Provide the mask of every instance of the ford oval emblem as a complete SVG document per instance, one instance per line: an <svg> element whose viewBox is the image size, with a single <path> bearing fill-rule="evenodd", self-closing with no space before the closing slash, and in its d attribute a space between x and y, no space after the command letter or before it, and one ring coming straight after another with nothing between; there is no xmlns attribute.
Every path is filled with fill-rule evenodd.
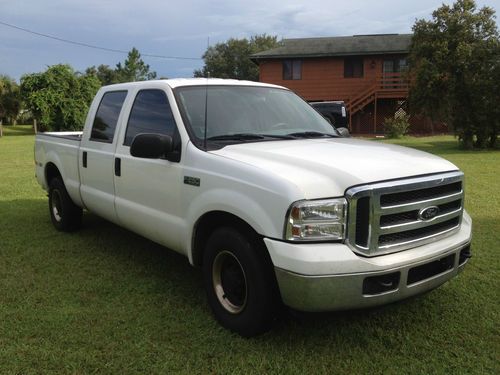
<svg viewBox="0 0 500 375"><path fill-rule="evenodd" d="M435 206L429 206L431 207L422 208L418 213L418 218L423 221L427 221L431 220L437 216L439 212L439 207Z"/></svg>

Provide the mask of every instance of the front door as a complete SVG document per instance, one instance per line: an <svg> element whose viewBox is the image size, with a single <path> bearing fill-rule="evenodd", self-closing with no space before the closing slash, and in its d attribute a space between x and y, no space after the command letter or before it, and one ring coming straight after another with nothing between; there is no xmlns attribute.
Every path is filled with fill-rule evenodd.
<svg viewBox="0 0 500 375"><path fill-rule="evenodd" d="M179 234L184 232L181 208L180 190L182 186L182 168L180 162L180 139L167 94L164 89L154 88L140 90L136 94L125 129L122 133L116 149L116 161L120 166L119 173L115 174L115 206L119 222L124 226L140 234L175 250L181 247L182 240ZM172 136L174 143L174 157L159 159L147 159L130 156L130 146L135 136L141 133L154 133Z"/></svg>

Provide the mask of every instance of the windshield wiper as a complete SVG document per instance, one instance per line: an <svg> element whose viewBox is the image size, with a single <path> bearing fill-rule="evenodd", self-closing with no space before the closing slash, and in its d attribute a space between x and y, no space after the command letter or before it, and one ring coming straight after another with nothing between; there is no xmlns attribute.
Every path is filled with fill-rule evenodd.
<svg viewBox="0 0 500 375"><path fill-rule="evenodd" d="M258 134L264 137L272 138L283 139L293 139L294 137L288 134L284 135L276 134Z"/></svg>
<svg viewBox="0 0 500 375"><path fill-rule="evenodd" d="M330 137L335 138L340 136L334 134L324 133L313 131L305 131L303 132L299 132L288 134L288 136L291 136L297 138L311 138L326 137Z"/></svg>
<svg viewBox="0 0 500 375"><path fill-rule="evenodd" d="M257 134L251 133L237 133L233 134L230 134L208 137L207 140L215 141L220 140L256 140L263 139L266 137L265 136Z"/></svg>
<svg viewBox="0 0 500 375"><path fill-rule="evenodd" d="M207 138L207 140L217 141L218 140L259 140L267 138L284 139L293 139L296 137L289 135L272 134L256 133L236 133L234 134L230 134L214 136Z"/></svg>

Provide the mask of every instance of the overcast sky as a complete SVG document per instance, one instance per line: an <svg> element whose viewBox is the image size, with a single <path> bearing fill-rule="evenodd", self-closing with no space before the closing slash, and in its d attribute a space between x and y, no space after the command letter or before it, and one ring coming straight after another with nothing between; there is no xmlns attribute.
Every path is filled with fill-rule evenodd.
<svg viewBox="0 0 500 375"><path fill-rule="evenodd" d="M208 36L212 45L232 37L241 38L263 33L285 38L387 33L409 33L416 18L430 18L431 12L444 2L439 0L359 0L339 1L325 0L291 1L257 0L245 2L226 0L208 1L186 0L177 1L159 0L0 0L0 21L38 32L79 42L127 51L135 46L141 53L200 58L206 48ZM125 59L125 55L73 45L41 37L0 25L0 74L6 74L18 79L22 74L44 70L46 66L61 63L68 63L81 72L90 65L107 64L111 66ZM202 66L203 60L179 60L144 57L145 61L161 76L173 77L191 77L194 69ZM479 0L478 6L488 5L498 12L500 0ZM453 1L443 1L449 4Z"/></svg>

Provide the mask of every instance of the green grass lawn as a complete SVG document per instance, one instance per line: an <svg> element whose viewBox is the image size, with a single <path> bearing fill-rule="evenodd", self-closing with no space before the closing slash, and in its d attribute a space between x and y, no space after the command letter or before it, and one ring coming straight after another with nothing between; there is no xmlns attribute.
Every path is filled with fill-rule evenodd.
<svg viewBox="0 0 500 375"><path fill-rule="evenodd" d="M500 255L500 152L467 152L458 150L453 137L409 138L395 142L440 155L457 164L466 174L466 207L474 219L473 258L462 274L445 285L422 296L384 307L360 311L285 317L273 331L253 339L244 339L223 329L213 320L205 300L200 271L189 266L185 258L90 214L85 214L83 230L72 234L59 233L51 226L46 196L34 179L33 148L34 137L28 127L5 127L5 136L0 139L0 374L134 374L171 373L202 374L266 373L303 374L315 373L334 374L368 373L373 374L417 374L500 373L499 305Z"/></svg>

